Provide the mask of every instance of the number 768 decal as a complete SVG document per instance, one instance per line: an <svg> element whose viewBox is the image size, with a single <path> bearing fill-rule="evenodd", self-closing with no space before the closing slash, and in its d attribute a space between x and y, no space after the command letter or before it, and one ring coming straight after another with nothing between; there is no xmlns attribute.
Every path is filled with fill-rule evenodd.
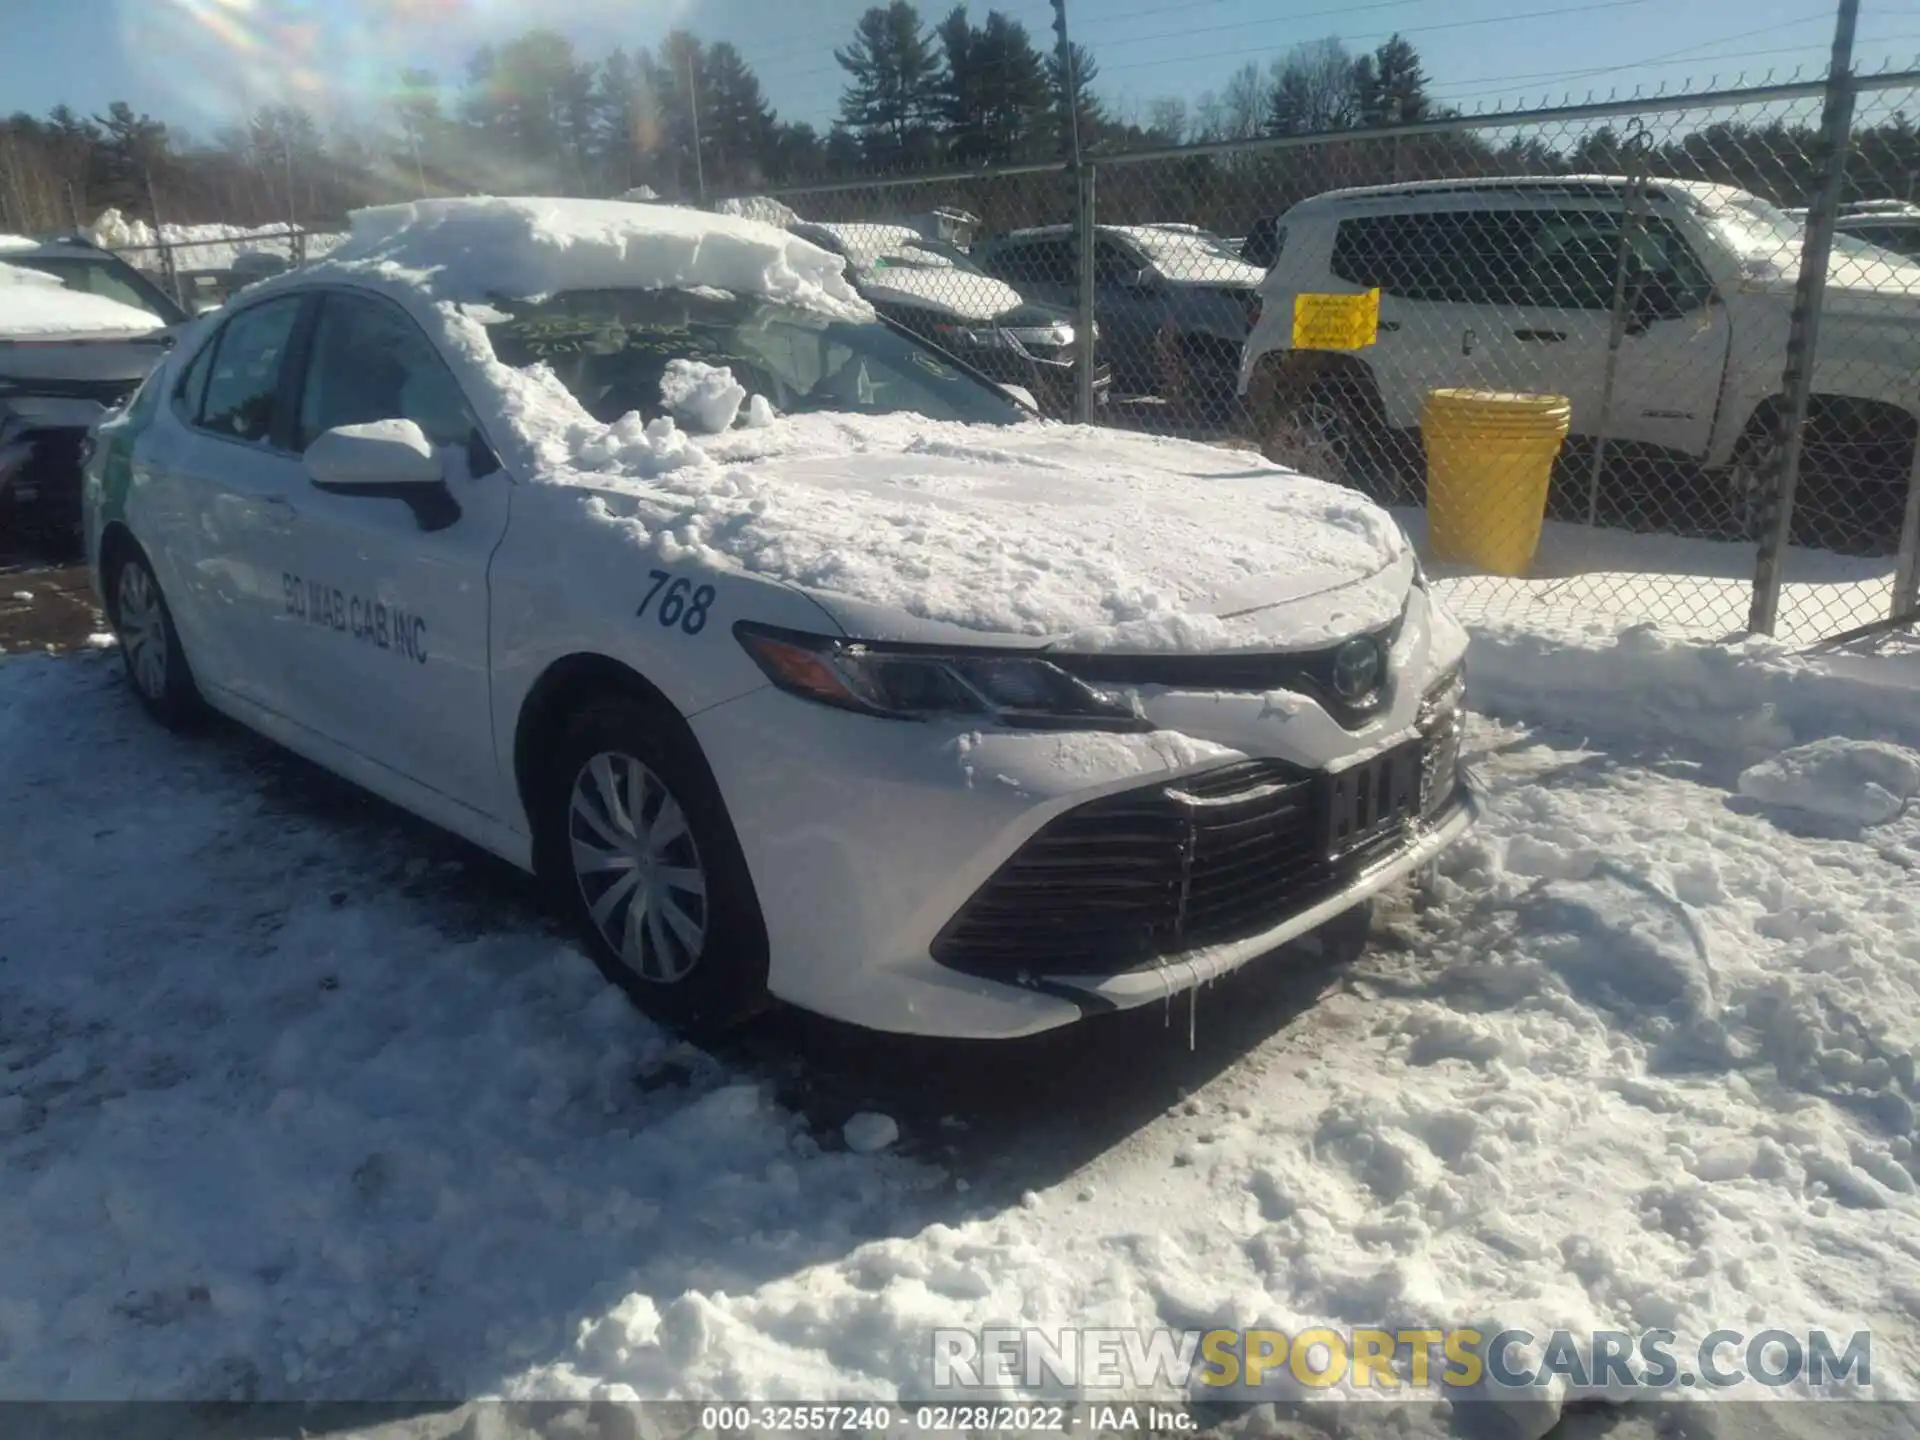
<svg viewBox="0 0 1920 1440"><path fill-rule="evenodd" d="M656 569L649 572L651 584L635 612L636 617L643 617L658 596L658 603L653 612L662 628L678 628L686 635L696 635L704 629L715 594L712 585L702 584L696 586L686 577L673 578L669 572Z"/></svg>

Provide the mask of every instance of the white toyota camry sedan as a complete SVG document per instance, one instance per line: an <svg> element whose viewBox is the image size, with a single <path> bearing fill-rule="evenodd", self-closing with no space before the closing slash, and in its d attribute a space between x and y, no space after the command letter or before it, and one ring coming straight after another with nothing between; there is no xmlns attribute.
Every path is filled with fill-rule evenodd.
<svg viewBox="0 0 1920 1440"><path fill-rule="evenodd" d="M1396 523L1364 498L1227 449L1044 422L988 381L873 314L826 251L760 223L656 205L468 198L360 211L348 240L319 264L259 285L195 326L91 447L85 490L89 559L139 700L167 725L211 707L543 878L605 973L650 1012L684 1027L726 1023L776 998L873 1028L975 1037L1016 1036L1187 991L1327 921L1430 860L1470 825L1476 802L1457 764L1465 634L1434 599Z"/></svg>

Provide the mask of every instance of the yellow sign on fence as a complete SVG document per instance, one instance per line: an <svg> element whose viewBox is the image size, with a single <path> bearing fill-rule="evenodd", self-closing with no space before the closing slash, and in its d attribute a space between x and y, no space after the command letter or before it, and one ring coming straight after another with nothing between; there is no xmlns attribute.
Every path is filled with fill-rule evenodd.
<svg viewBox="0 0 1920 1440"><path fill-rule="evenodd" d="M1380 291L1376 288L1360 294L1298 294L1295 299L1292 344L1297 349L1353 350L1373 345L1377 339Z"/></svg>

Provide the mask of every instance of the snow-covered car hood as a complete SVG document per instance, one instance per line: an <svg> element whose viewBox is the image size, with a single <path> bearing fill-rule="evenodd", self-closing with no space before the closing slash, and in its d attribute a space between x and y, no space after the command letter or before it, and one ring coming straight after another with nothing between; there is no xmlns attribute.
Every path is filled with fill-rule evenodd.
<svg viewBox="0 0 1920 1440"><path fill-rule="evenodd" d="M922 308L942 310L964 320L990 320L1026 303L1016 288L992 277L951 269L891 265L858 270L854 276L857 289L875 304L906 303Z"/></svg>
<svg viewBox="0 0 1920 1440"><path fill-rule="evenodd" d="M0 339L27 338L39 339L145 335L164 328L161 320L145 311L101 296L70 289L56 277L17 265L0 264Z"/></svg>
<svg viewBox="0 0 1920 1440"><path fill-rule="evenodd" d="M1052 644L1074 650L1177 651L1311 647L1393 622L1405 606L1416 562L1393 518L1357 493L1274 466L1256 455L1189 442L1038 422L1005 427L934 423L921 417L815 415L710 437L647 435L631 416L578 453L564 480L588 488L603 519L635 526L639 541L803 589L849 634L872 639L954 643ZM578 473L583 468L645 470L671 442L697 454L644 480Z"/></svg>

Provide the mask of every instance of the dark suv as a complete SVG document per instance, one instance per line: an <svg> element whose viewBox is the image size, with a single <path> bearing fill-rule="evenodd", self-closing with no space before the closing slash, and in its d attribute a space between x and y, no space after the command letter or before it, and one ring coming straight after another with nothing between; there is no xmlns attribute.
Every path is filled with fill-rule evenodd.
<svg viewBox="0 0 1920 1440"><path fill-rule="evenodd" d="M1247 263L1224 239L1190 225L1098 226L1095 242L1095 316L1103 338L1103 356L1112 364L1115 393L1162 394L1183 379L1205 396L1232 400L1240 352L1249 332L1263 270ZM1016 287L1030 299L1058 305L1075 304L1078 281L1077 246L1070 226L1053 226L1012 232L975 247L982 269Z"/></svg>
<svg viewBox="0 0 1920 1440"><path fill-rule="evenodd" d="M848 279L879 313L961 360L992 380L1029 389L1043 414L1056 418L1070 418L1074 407L1077 345L1073 311L1065 306L1028 301L1019 290L984 272L963 250L904 225L861 222L830 223L798 222L789 225L791 232L846 259ZM1093 383L1096 396L1104 393L1111 379L1105 367L1097 364Z"/></svg>
<svg viewBox="0 0 1920 1440"><path fill-rule="evenodd" d="M0 266L38 276L14 275L0 294L0 509L22 523L57 532L70 531L79 520L79 467L84 439L92 425L123 403L167 350L188 314L160 287L111 252L80 236L46 240L0 242ZM9 289L17 299L11 307L4 302Z"/></svg>

